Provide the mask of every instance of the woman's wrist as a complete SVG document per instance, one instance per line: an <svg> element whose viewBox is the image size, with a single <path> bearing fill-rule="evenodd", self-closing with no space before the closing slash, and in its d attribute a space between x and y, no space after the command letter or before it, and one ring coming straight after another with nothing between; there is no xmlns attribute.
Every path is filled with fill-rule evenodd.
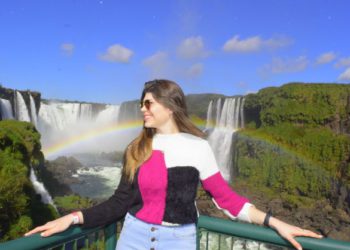
<svg viewBox="0 0 350 250"><path fill-rule="evenodd" d="M276 218L271 216L270 219L269 223L269 227L275 230L276 230L278 226L282 221L281 221Z"/></svg>
<svg viewBox="0 0 350 250"><path fill-rule="evenodd" d="M263 222L263 225L267 227L270 227L270 219L272 215L272 213L270 209L266 214Z"/></svg>
<svg viewBox="0 0 350 250"><path fill-rule="evenodd" d="M83 217L81 212L79 211L75 211L70 214L70 215L72 219L71 225L72 224L74 225L79 224L83 224Z"/></svg>

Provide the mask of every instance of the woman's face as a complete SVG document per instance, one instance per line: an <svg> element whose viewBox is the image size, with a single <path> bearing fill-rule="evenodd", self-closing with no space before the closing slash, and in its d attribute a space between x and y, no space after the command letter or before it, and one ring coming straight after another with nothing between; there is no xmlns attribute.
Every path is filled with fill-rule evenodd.
<svg viewBox="0 0 350 250"><path fill-rule="evenodd" d="M156 101L151 93L146 93L141 105L141 111L143 114L144 122L144 126L148 128L152 128L161 129L165 128L171 123L172 115L172 111Z"/></svg>

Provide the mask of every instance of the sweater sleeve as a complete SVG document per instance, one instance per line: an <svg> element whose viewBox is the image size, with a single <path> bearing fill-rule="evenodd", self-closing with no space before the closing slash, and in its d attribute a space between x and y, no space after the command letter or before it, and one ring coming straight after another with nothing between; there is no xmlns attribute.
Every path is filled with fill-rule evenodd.
<svg viewBox="0 0 350 250"><path fill-rule="evenodd" d="M252 206L247 198L239 195L235 192L232 189L224 179L219 170L212 150L207 141L203 147L203 161L201 161L200 172L200 176L202 185L205 190L212 196L214 204L228 216L232 219L237 218L241 220L250 222L248 214L249 207Z"/></svg>
<svg viewBox="0 0 350 250"><path fill-rule="evenodd" d="M118 186L113 195L107 200L97 205L87 209L83 209L82 211L84 222L82 225L83 228L89 228L106 225L119 220L124 217L127 212L132 201L132 183L129 182L124 174L124 170Z"/></svg>

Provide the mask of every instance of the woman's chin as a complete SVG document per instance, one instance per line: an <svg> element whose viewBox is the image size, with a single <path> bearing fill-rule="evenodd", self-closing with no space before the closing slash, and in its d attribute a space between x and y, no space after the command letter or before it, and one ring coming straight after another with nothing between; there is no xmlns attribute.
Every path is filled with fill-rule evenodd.
<svg viewBox="0 0 350 250"><path fill-rule="evenodd" d="M144 122L144 127L149 128L153 128L155 127L151 125L153 124L147 121Z"/></svg>

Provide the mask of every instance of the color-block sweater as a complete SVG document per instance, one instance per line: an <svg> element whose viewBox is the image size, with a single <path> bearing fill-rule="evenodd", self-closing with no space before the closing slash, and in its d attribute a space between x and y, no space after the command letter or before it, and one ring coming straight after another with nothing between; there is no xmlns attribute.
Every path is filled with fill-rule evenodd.
<svg viewBox="0 0 350 250"><path fill-rule="evenodd" d="M196 223L198 216L195 200L197 188L200 180L203 187L212 197L215 204L226 213L229 217L249 221L248 209L251 205L247 199L235 193L229 186L220 173L212 150L206 140L187 133L178 133L174 134L155 134L152 143L152 153L149 159L139 167L135 175L134 180L131 184L123 174L119 184L114 194L107 200L96 206L82 210L84 221L83 227L87 228L105 225L120 219L128 212L142 221L155 224L166 225Z"/></svg>

